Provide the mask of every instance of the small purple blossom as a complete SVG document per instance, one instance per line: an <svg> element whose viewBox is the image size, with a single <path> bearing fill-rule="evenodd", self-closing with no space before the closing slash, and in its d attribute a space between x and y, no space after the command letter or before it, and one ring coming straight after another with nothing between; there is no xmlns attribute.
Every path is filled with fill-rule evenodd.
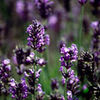
<svg viewBox="0 0 100 100"><path fill-rule="evenodd" d="M43 100L44 98L45 92L43 92L41 84L38 84L36 89L37 93L36 100Z"/></svg>
<svg viewBox="0 0 100 100"><path fill-rule="evenodd" d="M52 79L51 86L52 90L58 89L59 85L57 80L56 79Z"/></svg>
<svg viewBox="0 0 100 100"><path fill-rule="evenodd" d="M42 66L46 65L46 61L42 58L41 58L37 60L37 64L41 66Z"/></svg>
<svg viewBox="0 0 100 100"><path fill-rule="evenodd" d="M24 72L24 76L27 78L29 86L29 92L33 94L34 94L34 93L36 89L35 90L35 85L38 81L40 76L41 70L40 68L38 71L34 71L34 69L29 69Z"/></svg>
<svg viewBox="0 0 100 100"><path fill-rule="evenodd" d="M73 100L72 97L72 93L69 89L67 92L67 100Z"/></svg>

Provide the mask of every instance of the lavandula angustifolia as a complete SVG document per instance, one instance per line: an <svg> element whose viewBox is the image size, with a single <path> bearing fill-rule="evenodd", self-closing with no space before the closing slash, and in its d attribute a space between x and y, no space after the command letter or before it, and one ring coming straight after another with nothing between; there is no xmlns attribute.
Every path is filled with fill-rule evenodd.
<svg viewBox="0 0 100 100"><path fill-rule="evenodd" d="M84 82L84 78L86 74L87 76L88 80L92 82L93 80L94 66L94 58L92 53L88 52L82 52L78 58L78 73L81 81Z"/></svg>
<svg viewBox="0 0 100 100"><path fill-rule="evenodd" d="M60 57L61 65L60 70L62 74L62 78L63 76L62 81L63 85L65 85L65 98L66 96L67 93L67 100L68 99L69 100L76 99L74 97L78 95L79 91L78 88L79 90L79 80L77 76L75 74L74 70L72 70L71 66L72 68L72 62L76 61L78 56L78 52L77 47L75 44L71 44L73 45L69 48L67 48L65 44L62 44L60 50L61 55L62 53L61 59ZM68 92L66 93L66 90ZM65 67L65 71L64 69Z"/></svg>
<svg viewBox="0 0 100 100"><path fill-rule="evenodd" d="M94 53L95 59L95 61L98 68L100 65L100 21L95 21L97 22L92 22L91 26L93 29L94 33L93 34L92 45L92 49Z"/></svg>
<svg viewBox="0 0 100 100"><path fill-rule="evenodd" d="M36 90L37 93L36 100L44 100L44 98L45 92L43 92L41 84L38 84Z"/></svg>
<svg viewBox="0 0 100 100"><path fill-rule="evenodd" d="M28 26L27 31L27 32L29 35L27 39L28 41L28 46L30 46L33 50L37 50L35 51L41 53L44 51L45 51L46 47L47 44L48 46L50 42L49 35L47 34L45 34L45 29L43 25L39 22L37 20L33 20L33 23L32 24ZM40 75L41 69L38 69L37 64L41 66L45 65L46 63L44 59L43 58L35 60L38 62L34 64L33 67L34 67L33 70L30 71L29 69L30 77L28 77L28 80L31 76L35 76L34 77L33 81L31 78L32 83L30 84L34 84L33 89L31 88L34 95L35 100L36 98L36 93L35 89L36 91L37 79L38 79Z"/></svg>
<svg viewBox="0 0 100 100"><path fill-rule="evenodd" d="M22 48L16 48L14 52L13 61L14 59L14 64L16 64L17 68L16 66L17 72L18 74L22 74L24 72L26 64L27 65L29 65L35 63L34 57L35 55L32 51L31 53L31 49L26 49L26 50Z"/></svg>
<svg viewBox="0 0 100 100"><path fill-rule="evenodd" d="M49 99L50 100L65 100L64 96L62 95L58 92L59 86L57 79L52 79L51 83L51 87L53 92L50 94Z"/></svg>
<svg viewBox="0 0 100 100"><path fill-rule="evenodd" d="M40 75L41 69L40 69L37 71L36 71L33 69L29 69L25 71L24 74L28 81L29 87L29 91L30 93L35 94L36 88L35 88L37 83L38 83Z"/></svg>
<svg viewBox="0 0 100 100"><path fill-rule="evenodd" d="M17 67L16 66L17 72L19 75L24 73L24 71L28 68L24 67L28 65L33 65L33 64L41 66L44 66L46 63L46 61L42 58L37 57L34 52L30 51L32 50L30 49L17 48L14 50L14 54L13 59L14 63Z"/></svg>
<svg viewBox="0 0 100 100"><path fill-rule="evenodd" d="M4 59L0 65L0 85L1 83L0 87L1 85L0 91L1 95L3 92L6 96L8 93L8 82L9 84L11 73L10 75L11 69L10 60L8 59Z"/></svg>
<svg viewBox="0 0 100 100"><path fill-rule="evenodd" d="M21 82L17 83L19 82L17 82L12 78L10 81L9 85L10 85L9 91L11 94L13 99L18 100L23 100L27 98L28 94L28 87L24 78L21 79Z"/></svg>
<svg viewBox="0 0 100 100"><path fill-rule="evenodd" d="M43 52L46 48L46 45L49 45L50 41L49 36L48 34L45 34L45 29L43 25L39 22L37 20L33 20L32 24L28 26L27 31L28 35L29 35L27 39L28 41L28 46L29 46L35 50L39 52Z"/></svg>
<svg viewBox="0 0 100 100"><path fill-rule="evenodd" d="M38 9L39 12L41 17L45 19L46 18L48 18L51 14L52 16L53 10L53 4L54 2L50 0L35 0L35 4L37 9Z"/></svg>
<svg viewBox="0 0 100 100"><path fill-rule="evenodd" d="M99 85L98 76L95 74L97 74L97 70L98 70L96 67L95 61L94 54L90 52L82 52L78 59L78 74L80 78L80 80L82 83L86 82L87 79L87 81L89 90L88 95L86 98L88 98L85 100L91 100L91 99L95 100L99 100L100 98L99 96L98 98L98 93L100 93L99 89L100 89Z"/></svg>

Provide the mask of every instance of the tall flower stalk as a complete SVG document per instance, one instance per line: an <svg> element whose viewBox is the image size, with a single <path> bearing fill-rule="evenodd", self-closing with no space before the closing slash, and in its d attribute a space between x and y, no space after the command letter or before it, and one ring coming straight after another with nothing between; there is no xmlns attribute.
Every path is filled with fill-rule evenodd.
<svg viewBox="0 0 100 100"><path fill-rule="evenodd" d="M45 29L43 25L39 22L37 20L33 20L33 23L32 24L28 26L27 31L28 35L29 35L27 39L28 41L28 46L29 46L34 50L36 50L37 54L39 52L40 53L44 52L46 48L46 45L49 45L50 43L49 35L45 33ZM37 60L37 63L41 66L45 65L47 63L43 60L45 59L41 59ZM34 75L36 78L37 72L36 71L38 70L37 65L36 63L33 67ZM36 80L34 79L34 86L35 84ZM34 88L35 89L33 90L36 90L35 85ZM35 96L35 91L34 92L34 93ZM36 96L33 97L35 97L36 100Z"/></svg>
<svg viewBox="0 0 100 100"><path fill-rule="evenodd" d="M78 95L79 91L78 88L79 90L79 79L75 74L74 70L72 70L72 62L75 62L77 60L78 52L77 48L75 44L71 44L73 45L69 48L66 47L65 44L63 44L60 49L60 51L61 55L62 55L60 59L61 63L60 72L61 70L62 76L62 84L65 85L65 94L66 92L65 96L65 98L67 94L67 99L69 100L73 100L71 99L76 98L74 96Z"/></svg>

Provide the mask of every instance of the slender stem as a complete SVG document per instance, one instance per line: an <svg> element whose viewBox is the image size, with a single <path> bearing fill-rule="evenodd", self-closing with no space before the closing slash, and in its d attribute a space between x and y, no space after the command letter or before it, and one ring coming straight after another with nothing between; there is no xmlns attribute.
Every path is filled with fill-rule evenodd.
<svg viewBox="0 0 100 100"><path fill-rule="evenodd" d="M84 6L82 6L80 18L80 22L79 26L80 24L79 33L79 38L78 42L79 46L78 45L79 48L79 50L82 44L82 23L84 12Z"/></svg>
<svg viewBox="0 0 100 100"><path fill-rule="evenodd" d="M66 96L66 85L67 83L65 81L64 93L65 100L67 99Z"/></svg>
<svg viewBox="0 0 100 100"><path fill-rule="evenodd" d="M34 100L34 96L32 94L32 100Z"/></svg>
<svg viewBox="0 0 100 100"><path fill-rule="evenodd" d="M6 96L4 96L4 100L7 100Z"/></svg>
<svg viewBox="0 0 100 100"><path fill-rule="evenodd" d="M50 78L48 66L48 63L47 63L44 69L46 74L47 74L47 77ZM45 55L44 56L46 61L48 61L48 48L45 52Z"/></svg>

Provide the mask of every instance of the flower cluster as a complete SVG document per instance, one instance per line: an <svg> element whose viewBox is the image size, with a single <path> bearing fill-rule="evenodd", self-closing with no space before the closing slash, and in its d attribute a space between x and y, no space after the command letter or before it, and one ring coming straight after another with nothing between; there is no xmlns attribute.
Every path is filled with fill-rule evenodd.
<svg viewBox="0 0 100 100"><path fill-rule="evenodd" d="M80 80L83 81L84 79L85 74L86 75L88 79L92 82L93 82L93 78L94 68L94 59L93 54L92 54L89 52L82 52L78 59L78 67L77 65L78 69L78 73L80 77Z"/></svg>
<svg viewBox="0 0 100 100"><path fill-rule="evenodd" d="M24 66L29 65L34 65L32 64L43 66L47 63L46 62L43 58L40 58L36 57L35 53L30 50L32 49L28 49L16 48L15 51L15 53L13 57L14 63L17 67L16 67L18 75L19 74L21 74L25 71L26 67Z"/></svg>
<svg viewBox="0 0 100 100"><path fill-rule="evenodd" d="M84 80L88 79L87 80L87 81L89 84L88 83L89 90L88 95L89 93L89 99L93 98L93 100L98 100L99 99L98 95L99 91L98 91L100 87L98 87L99 83L98 76L97 75L98 69L95 63L94 54L90 52L82 52L78 59L78 66L77 64L78 68L78 74L80 78L80 80L83 84Z"/></svg>
<svg viewBox="0 0 100 100"><path fill-rule="evenodd" d="M35 0L35 3L36 7L40 13L40 14L42 18L46 18L50 16L51 15L53 11L52 12L53 5L53 1L47 0Z"/></svg>
<svg viewBox="0 0 100 100"><path fill-rule="evenodd" d="M13 98L17 100L22 100L26 98L27 98L28 94L28 87L24 78L22 78L20 83L18 83L13 79L11 79L9 84L10 84L9 92L11 93L12 97Z"/></svg>
<svg viewBox="0 0 100 100"><path fill-rule="evenodd" d="M49 45L50 41L49 36L48 34L45 34L45 29L43 25L39 22L37 20L33 20L33 23L32 24L28 26L27 31L27 32L29 35L28 39L27 37L28 42L28 46L32 47L33 49L38 51L39 52L43 52L44 51L46 47L44 46Z"/></svg>
<svg viewBox="0 0 100 100"><path fill-rule="evenodd" d="M15 51L13 58L14 63L17 67L16 66L17 72L18 74L22 74L24 72L26 64L27 65L29 65L35 63L34 58L35 54L33 52L32 53L30 49L25 49L27 50L20 48L16 48Z"/></svg>
<svg viewBox="0 0 100 100"><path fill-rule="evenodd" d="M8 59L4 59L6 60L3 60L0 66L0 81L2 81L4 83L8 83L9 81L11 69L10 60Z"/></svg>
<svg viewBox="0 0 100 100"><path fill-rule="evenodd" d="M98 21L94 21L96 22L92 22L91 27L93 28L94 32L92 42L92 49L94 53L95 59L95 61L98 68L100 65L100 55L99 57L100 53L100 22Z"/></svg>
<svg viewBox="0 0 100 100"><path fill-rule="evenodd" d="M57 92L59 88L59 84L57 79L52 79L51 83L51 87L53 92L49 95L49 100L65 100L64 96L62 95L58 92Z"/></svg>
<svg viewBox="0 0 100 100"><path fill-rule="evenodd" d="M10 60L8 59L4 59L0 65L0 94L3 94L8 95L9 94L8 91L8 84L10 80L11 74L11 69Z"/></svg>
<svg viewBox="0 0 100 100"><path fill-rule="evenodd" d="M37 71L36 71L32 69L28 69L30 70L26 70L24 73L24 74L28 81L29 85L29 92L33 94L34 94L34 93L36 90L35 86L38 82L40 75L41 69L40 69Z"/></svg>
<svg viewBox="0 0 100 100"><path fill-rule="evenodd" d="M77 48L75 44L72 44L71 48L67 48L64 43L60 49L60 52L62 55L60 59L61 63L61 66L63 66L67 68L71 67L71 63L69 62L73 62L77 60L77 56L78 52Z"/></svg>
<svg viewBox="0 0 100 100"><path fill-rule="evenodd" d="M52 79L51 86L52 90L58 89L59 87L58 81L56 79Z"/></svg>
<svg viewBox="0 0 100 100"><path fill-rule="evenodd" d="M79 78L76 76L75 75L74 69L73 71L70 67L67 71L68 75L67 86L67 99L69 100L73 98L73 96L77 96L78 95L80 91L78 90L80 86L79 83Z"/></svg>
<svg viewBox="0 0 100 100"><path fill-rule="evenodd" d="M62 83L63 85L68 84L66 85L67 91L67 98L68 100L72 100L76 94L77 95L79 93L79 89L78 91L79 87L79 80L77 76L75 76L75 74L74 70L72 70L71 66L72 68L72 62L77 60L78 53L77 46L75 44L71 44L73 45L69 48L66 47L64 42L60 47L61 47L60 50L60 51L62 55L60 59L61 63L60 71L61 71L63 76L62 77ZM66 69L67 71L68 72L65 71ZM66 68L65 70L63 69Z"/></svg>
<svg viewBox="0 0 100 100"><path fill-rule="evenodd" d="M36 90L37 93L36 100L44 100L44 97L45 93L43 92L41 84L38 84Z"/></svg>

